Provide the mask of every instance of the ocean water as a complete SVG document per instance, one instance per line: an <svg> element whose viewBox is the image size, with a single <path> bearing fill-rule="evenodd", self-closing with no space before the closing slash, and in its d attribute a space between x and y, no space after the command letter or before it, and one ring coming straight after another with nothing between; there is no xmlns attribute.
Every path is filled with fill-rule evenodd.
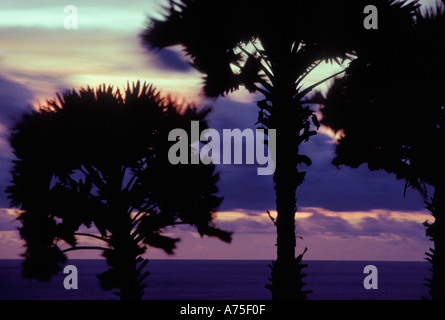
<svg viewBox="0 0 445 320"><path fill-rule="evenodd" d="M150 260L146 269L152 274L145 280L146 286L144 298L150 300L271 300L271 293L264 287L270 276L269 261L251 260ZM427 288L423 285L425 277L430 277L428 262L351 261L304 261L309 265L306 269L306 289L314 291L308 295L308 300L418 300L423 297L428 297ZM0 300L111 300L119 298L110 291L103 291L96 275L108 269L105 260L72 260L67 263L76 266L78 271L78 290L65 290L63 284L66 274L60 273L49 282L42 282L35 280L21 279L21 260L0 260ZM363 272L365 265L374 265L378 271L378 288L366 290L362 284L366 276Z"/></svg>

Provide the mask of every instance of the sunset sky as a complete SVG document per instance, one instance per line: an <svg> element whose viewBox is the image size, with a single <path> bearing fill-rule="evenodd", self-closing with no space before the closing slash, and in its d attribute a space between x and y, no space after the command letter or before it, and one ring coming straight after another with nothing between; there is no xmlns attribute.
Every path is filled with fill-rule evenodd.
<svg viewBox="0 0 445 320"><path fill-rule="evenodd" d="M160 17L162 0L132 0L72 1L68 3L54 0L0 0L0 259L19 258L24 249L17 230L20 224L15 219L15 209L10 209L4 190L9 183L12 154L7 140L8 128L21 113L67 89L108 84L121 88L128 82L140 80L152 83L166 95L202 106L212 106L209 122L210 127L218 129L253 128L258 116L255 102L260 96L251 95L243 90L215 101L205 100L201 93L201 74L188 65L179 48L149 52L142 46L138 37L150 17ZM422 222L433 219L425 208L424 200L415 190L409 190L403 198L404 182L385 172L370 172L363 166L357 169L342 168L338 169L330 164L334 155L335 139L325 127L302 148L302 152L312 158L313 164L308 170L306 180L297 192L298 212L296 216L296 233L304 239L297 239L297 253L308 247L305 259L328 260L422 260L430 245ZM190 228L166 230L182 238L175 255L170 258L191 259L275 259L275 229L266 212L276 210L272 176L257 176L255 165L217 165L221 179L219 185L220 193L225 199L217 215L216 223L219 227L234 231L233 242L229 245L215 239L201 238ZM78 10L78 30L64 29L65 5L75 5ZM323 65L314 71L307 82L315 81L340 70L340 66ZM148 258L168 258L163 252L155 249L148 251ZM69 257L98 257L77 252Z"/></svg>

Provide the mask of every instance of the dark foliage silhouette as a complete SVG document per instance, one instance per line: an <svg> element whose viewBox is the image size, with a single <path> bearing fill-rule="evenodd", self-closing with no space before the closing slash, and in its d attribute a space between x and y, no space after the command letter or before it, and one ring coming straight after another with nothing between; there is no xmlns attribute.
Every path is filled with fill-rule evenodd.
<svg viewBox="0 0 445 320"><path fill-rule="evenodd" d="M104 289L118 288L120 299L141 299L144 287L143 280L150 274L144 269L148 261L142 257L148 246L160 248L172 255L179 239L163 235L163 229L169 226L185 224L194 226L201 236L215 236L226 242L231 242L231 234L215 227L212 221L213 214L223 200L217 194L216 182L219 178L212 165L175 166L170 164L167 157L169 148L174 142L168 141L168 133L175 128L190 130L191 120L200 121L202 130L207 127L205 120L208 110L199 110L187 105L180 106L168 99L162 98L157 90L146 84L139 83L129 86L123 92L110 86L67 91L36 111L24 115L12 130L10 141L16 157L12 171L13 179L7 191L12 206L22 209L20 234L26 243L23 266L23 277L49 280L60 268L60 264L66 261L66 252L74 250L97 249L102 250L110 269L99 276ZM78 244L80 237L90 237L102 242L105 246L83 246ZM78 229L96 228L98 232L84 233Z"/></svg>
<svg viewBox="0 0 445 320"><path fill-rule="evenodd" d="M171 1L164 20L152 20L142 35L144 43L151 49L163 48L174 45L182 45L186 54L191 58L193 66L204 74L204 94L214 98L231 92L243 86L251 92L260 92L265 98L258 102L259 112L258 124L264 129L277 129L277 143L276 168L273 179L276 195L277 218L273 221L277 229L277 259L272 265L272 284L267 286L272 292L273 299L305 299L308 292L304 290L302 257L305 251L295 258L296 241L295 228L296 190L303 183L306 172L300 169L302 165L311 166L310 157L299 153L299 146L315 134L319 124L317 117L309 106L308 94L319 84L335 76L329 77L309 86L304 85L309 73L324 61L343 61L353 56L358 42L364 37L363 10L367 4L377 4L386 11L407 11L393 1L281 1L259 0L234 1L182 0Z"/></svg>
<svg viewBox="0 0 445 320"><path fill-rule="evenodd" d="M445 66L443 59L445 52L445 18L443 7L437 6L422 14L418 8L412 18L398 25L400 29L394 34L383 28L379 36L370 40L350 65L344 78L336 80L328 92L324 103L322 123L344 134L336 148L336 155L332 163L338 166L345 165L355 168L366 163L370 170L383 170L395 174L397 178L406 180L406 187L410 186L417 189L427 196L427 185L432 186L435 190L430 202L425 202L436 220L431 225L426 221L427 234L434 241L434 249L427 253L427 260L432 262L433 279L426 279L432 299L445 299L445 278L443 272L445 263L443 219L444 215L445 191L444 179L445 175L443 145L445 141L444 121L445 113L445 81L443 77Z"/></svg>

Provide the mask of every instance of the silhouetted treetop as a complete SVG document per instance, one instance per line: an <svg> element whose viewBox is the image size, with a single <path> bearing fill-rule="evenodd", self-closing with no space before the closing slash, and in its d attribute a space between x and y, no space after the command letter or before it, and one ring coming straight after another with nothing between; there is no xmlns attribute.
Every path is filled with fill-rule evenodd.
<svg viewBox="0 0 445 320"><path fill-rule="evenodd" d="M222 200L215 185L219 178L213 165L171 165L168 159L168 150L175 142L167 140L171 129L181 128L189 132L192 121L200 121L200 127L203 131L207 126L205 119L209 109L200 110L191 105L179 105L172 100L163 98L153 86L139 83L128 86L123 92L110 86L66 91L31 113L25 114L12 130L10 141L16 157L12 171L13 179L7 190L11 205L22 209L20 235L26 242L24 276L47 279L59 269L58 263L66 261L64 252L59 247L59 241L63 240L75 249L78 242L78 231L81 226L96 227L100 234L95 238L105 241L104 254L112 268L123 271L117 261L125 261L121 252L128 252L130 261L144 252L146 248L137 244L141 242L172 254L178 240L162 234L163 228L180 224L193 225L201 235L214 236L226 242L231 242L231 233L218 229L212 221L215 212ZM104 287L113 287L124 273L119 271L120 276L102 277ZM193 149L189 140L190 155Z"/></svg>
<svg viewBox="0 0 445 320"><path fill-rule="evenodd" d="M335 81L325 97L322 123L343 134L335 149L336 153L333 163L338 166L345 165L355 168L366 163L370 170L384 170L406 181L406 187L411 186L421 191L426 200L429 190L434 188L433 195L425 203L427 208L432 214L434 222L425 221L426 233L435 246L426 253L426 260L432 263L432 279L424 278L432 299L445 300L445 277L443 272L445 264L445 234L444 230L445 204L445 155L444 150L445 138L445 6L443 1L431 4L424 10L416 10L410 21L399 25L400 31L392 33L385 30L380 37L375 38L358 51L358 56L347 69L345 77Z"/></svg>
<svg viewBox="0 0 445 320"><path fill-rule="evenodd" d="M394 0L353 1L347 0L336 1L318 0L313 1L251 0L242 1L230 0L217 1L199 0L171 0L169 6L165 8L165 19L152 19L142 34L143 43L151 48L159 49L180 44L192 61L194 67L204 74L204 93L210 97L216 97L238 89L242 84L251 92L256 91L258 83L263 85L265 77L270 69L261 64L261 58L266 58L271 65L282 60L282 48L289 43L294 42L293 55L287 62L292 74L301 75L318 60L343 60L355 54L359 43L363 46L369 37L379 38L384 31L392 30L395 34L404 29L397 26L404 23L416 6L417 0L407 2ZM379 10L379 29L370 32L363 27L364 11L365 5L376 5ZM242 47L249 49L248 45L257 47L259 56L246 54Z"/></svg>
<svg viewBox="0 0 445 320"><path fill-rule="evenodd" d="M357 167L366 162L371 170L383 169L391 173L395 173L398 178L407 180L408 184L423 190L422 182L434 185L442 183L445 173L443 169L444 158L441 146L445 137L444 125L445 83L445 65L443 58L445 51L445 20L443 14L432 14L431 10L425 17L419 10L412 22L404 25L404 32L400 34L390 34L374 39L350 65L344 78L336 80L327 94L323 110L323 124L343 133L336 150L335 164Z"/></svg>

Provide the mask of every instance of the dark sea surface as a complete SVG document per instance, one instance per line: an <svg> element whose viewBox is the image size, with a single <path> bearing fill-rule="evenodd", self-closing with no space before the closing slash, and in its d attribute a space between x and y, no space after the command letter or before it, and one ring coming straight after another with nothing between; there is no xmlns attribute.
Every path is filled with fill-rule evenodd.
<svg viewBox="0 0 445 320"><path fill-rule="evenodd" d="M271 294L264 286L269 283L270 271L268 264L272 261L246 260L150 260L146 269L152 274L145 280L146 286L144 298L150 300L271 300ZM309 265L305 270L307 274L305 280L307 284L306 289L314 291L308 295L308 300L418 300L423 297L428 297L427 288L423 285L425 277L430 277L428 262L354 261L305 261ZM78 289L66 290L63 285L64 278L68 275L61 272L49 282L42 282L21 278L21 260L0 260L0 300L102 300L119 299L111 291L103 291L96 275L108 269L105 260L71 260L67 263L76 266L78 271ZM363 283L366 276L363 272L365 265L375 265L378 270L378 289L365 290Z"/></svg>

